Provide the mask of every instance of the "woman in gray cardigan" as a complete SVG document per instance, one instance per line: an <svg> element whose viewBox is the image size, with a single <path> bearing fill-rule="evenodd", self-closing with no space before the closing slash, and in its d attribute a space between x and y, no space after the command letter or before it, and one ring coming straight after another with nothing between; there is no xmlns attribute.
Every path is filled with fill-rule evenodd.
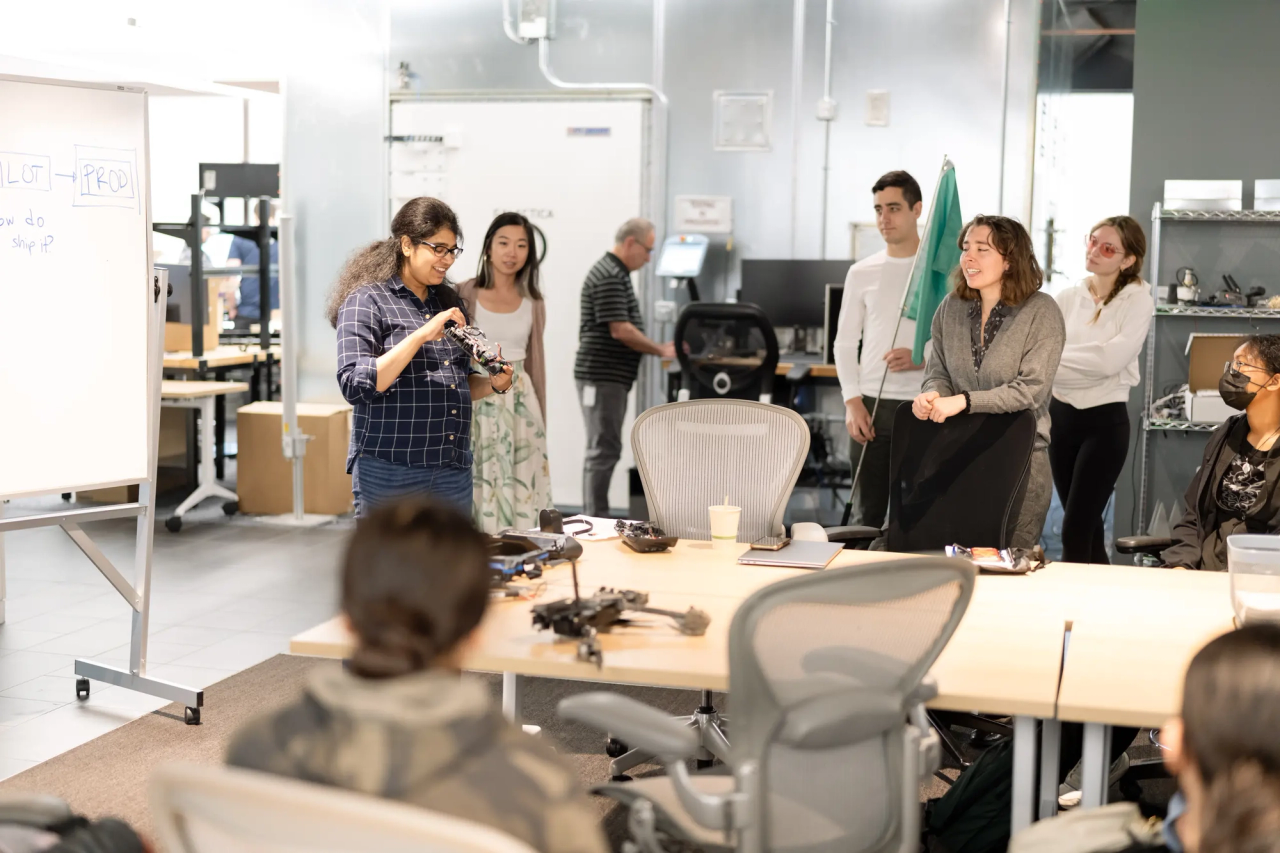
<svg viewBox="0 0 1280 853"><path fill-rule="evenodd" d="M1029 476L1014 507L1015 526L1010 543L1015 547L1033 547L1039 542L1052 494L1052 478L1047 450L1050 432L1049 401L1065 338L1064 320L1054 298L1039 292L1044 279L1025 228L1007 217L979 215L964 227L960 236L961 260L954 274L955 289L940 304L932 320L932 349L920 395L912 402L915 416L939 422L968 413L999 413L1029 410L1035 414L1037 430Z"/></svg>

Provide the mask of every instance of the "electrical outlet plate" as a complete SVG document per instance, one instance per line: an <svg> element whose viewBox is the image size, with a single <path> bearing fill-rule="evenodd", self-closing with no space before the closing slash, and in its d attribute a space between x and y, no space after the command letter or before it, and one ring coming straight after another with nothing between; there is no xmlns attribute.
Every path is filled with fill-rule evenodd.
<svg viewBox="0 0 1280 853"><path fill-rule="evenodd" d="M867 90L866 125L871 126L884 127L889 125L890 101L889 90Z"/></svg>

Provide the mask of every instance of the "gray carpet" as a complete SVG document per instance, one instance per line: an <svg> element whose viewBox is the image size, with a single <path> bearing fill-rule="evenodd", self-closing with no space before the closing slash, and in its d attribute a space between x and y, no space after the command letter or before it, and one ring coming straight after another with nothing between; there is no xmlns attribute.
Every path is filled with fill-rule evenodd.
<svg viewBox="0 0 1280 853"><path fill-rule="evenodd" d="M114 816L127 821L145 835L151 835L151 820L147 802L147 781L153 768L166 762L220 763L231 735L248 719L292 700L301 692L307 673L316 667L339 666L336 660L280 655L207 688L202 726L186 726L182 721L183 706L174 703L0 783L0 790L48 793L65 799L76 812L92 817ZM607 780L608 759L603 752L604 737L596 731L557 719L556 706L563 697L601 687L590 683L546 679L528 679L524 695L525 721L542 727L544 736L574 765L585 788ZM689 714L700 700L695 691L609 686L609 690L630 696L672 714ZM595 798L608 836L614 841L625 838L625 814L610 800ZM935 778L921 789L921 800L943 795L946 786ZM495 675L479 675L488 682L498 701L502 679ZM654 764L633 769L632 776L650 775L661 772ZM726 697L716 694L717 707L727 711Z"/></svg>

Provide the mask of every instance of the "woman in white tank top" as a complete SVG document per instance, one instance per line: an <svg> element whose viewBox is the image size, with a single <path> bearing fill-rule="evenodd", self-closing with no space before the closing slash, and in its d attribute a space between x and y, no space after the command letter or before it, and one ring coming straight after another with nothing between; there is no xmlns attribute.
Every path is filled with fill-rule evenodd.
<svg viewBox="0 0 1280 853"><path fill-rule="evenodd" d="M539 510L552 507L545 427L545 365L543 354L545 308L538 282L538 262L532 224L519 213L504 213L495 218L485 235L477 276L457 287L472 323L484 331L516 368L511 394L491 395L473 406L472 440L474 483L473 515L478 526L491 534L510 527L521 529L537 527Z"/></svg>

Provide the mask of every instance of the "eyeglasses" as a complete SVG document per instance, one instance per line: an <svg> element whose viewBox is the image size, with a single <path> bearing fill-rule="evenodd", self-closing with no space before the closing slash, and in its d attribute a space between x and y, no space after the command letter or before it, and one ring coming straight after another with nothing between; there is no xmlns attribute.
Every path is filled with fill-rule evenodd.
<svg viewBox="0 0 1280 853"><path fill-rule="evenodd" d="M1265 367L1250 364L1237 359L1225 363L1224 372L1231 371L1239 372L1243 373L1245 368L1262 371L1266 371Z"/></svg>
<svg viewBox="0 0 1280 853"><path fill-rule="evenodd" d="M430 248L437 258L442 258L447 254L452 256L455 260L463 251L462 246L449 246L420 240L416 243Z"/></svg>
<svg viewBox="0 0 1280 853"><path fill-rule="evenodd" d="M1085 243L1087 251L1098 250L1102 257L1110 259L1123 254L1123 249L1112 244L1099 241L1095 236L1089 235L1086 239Z"/></svg>

